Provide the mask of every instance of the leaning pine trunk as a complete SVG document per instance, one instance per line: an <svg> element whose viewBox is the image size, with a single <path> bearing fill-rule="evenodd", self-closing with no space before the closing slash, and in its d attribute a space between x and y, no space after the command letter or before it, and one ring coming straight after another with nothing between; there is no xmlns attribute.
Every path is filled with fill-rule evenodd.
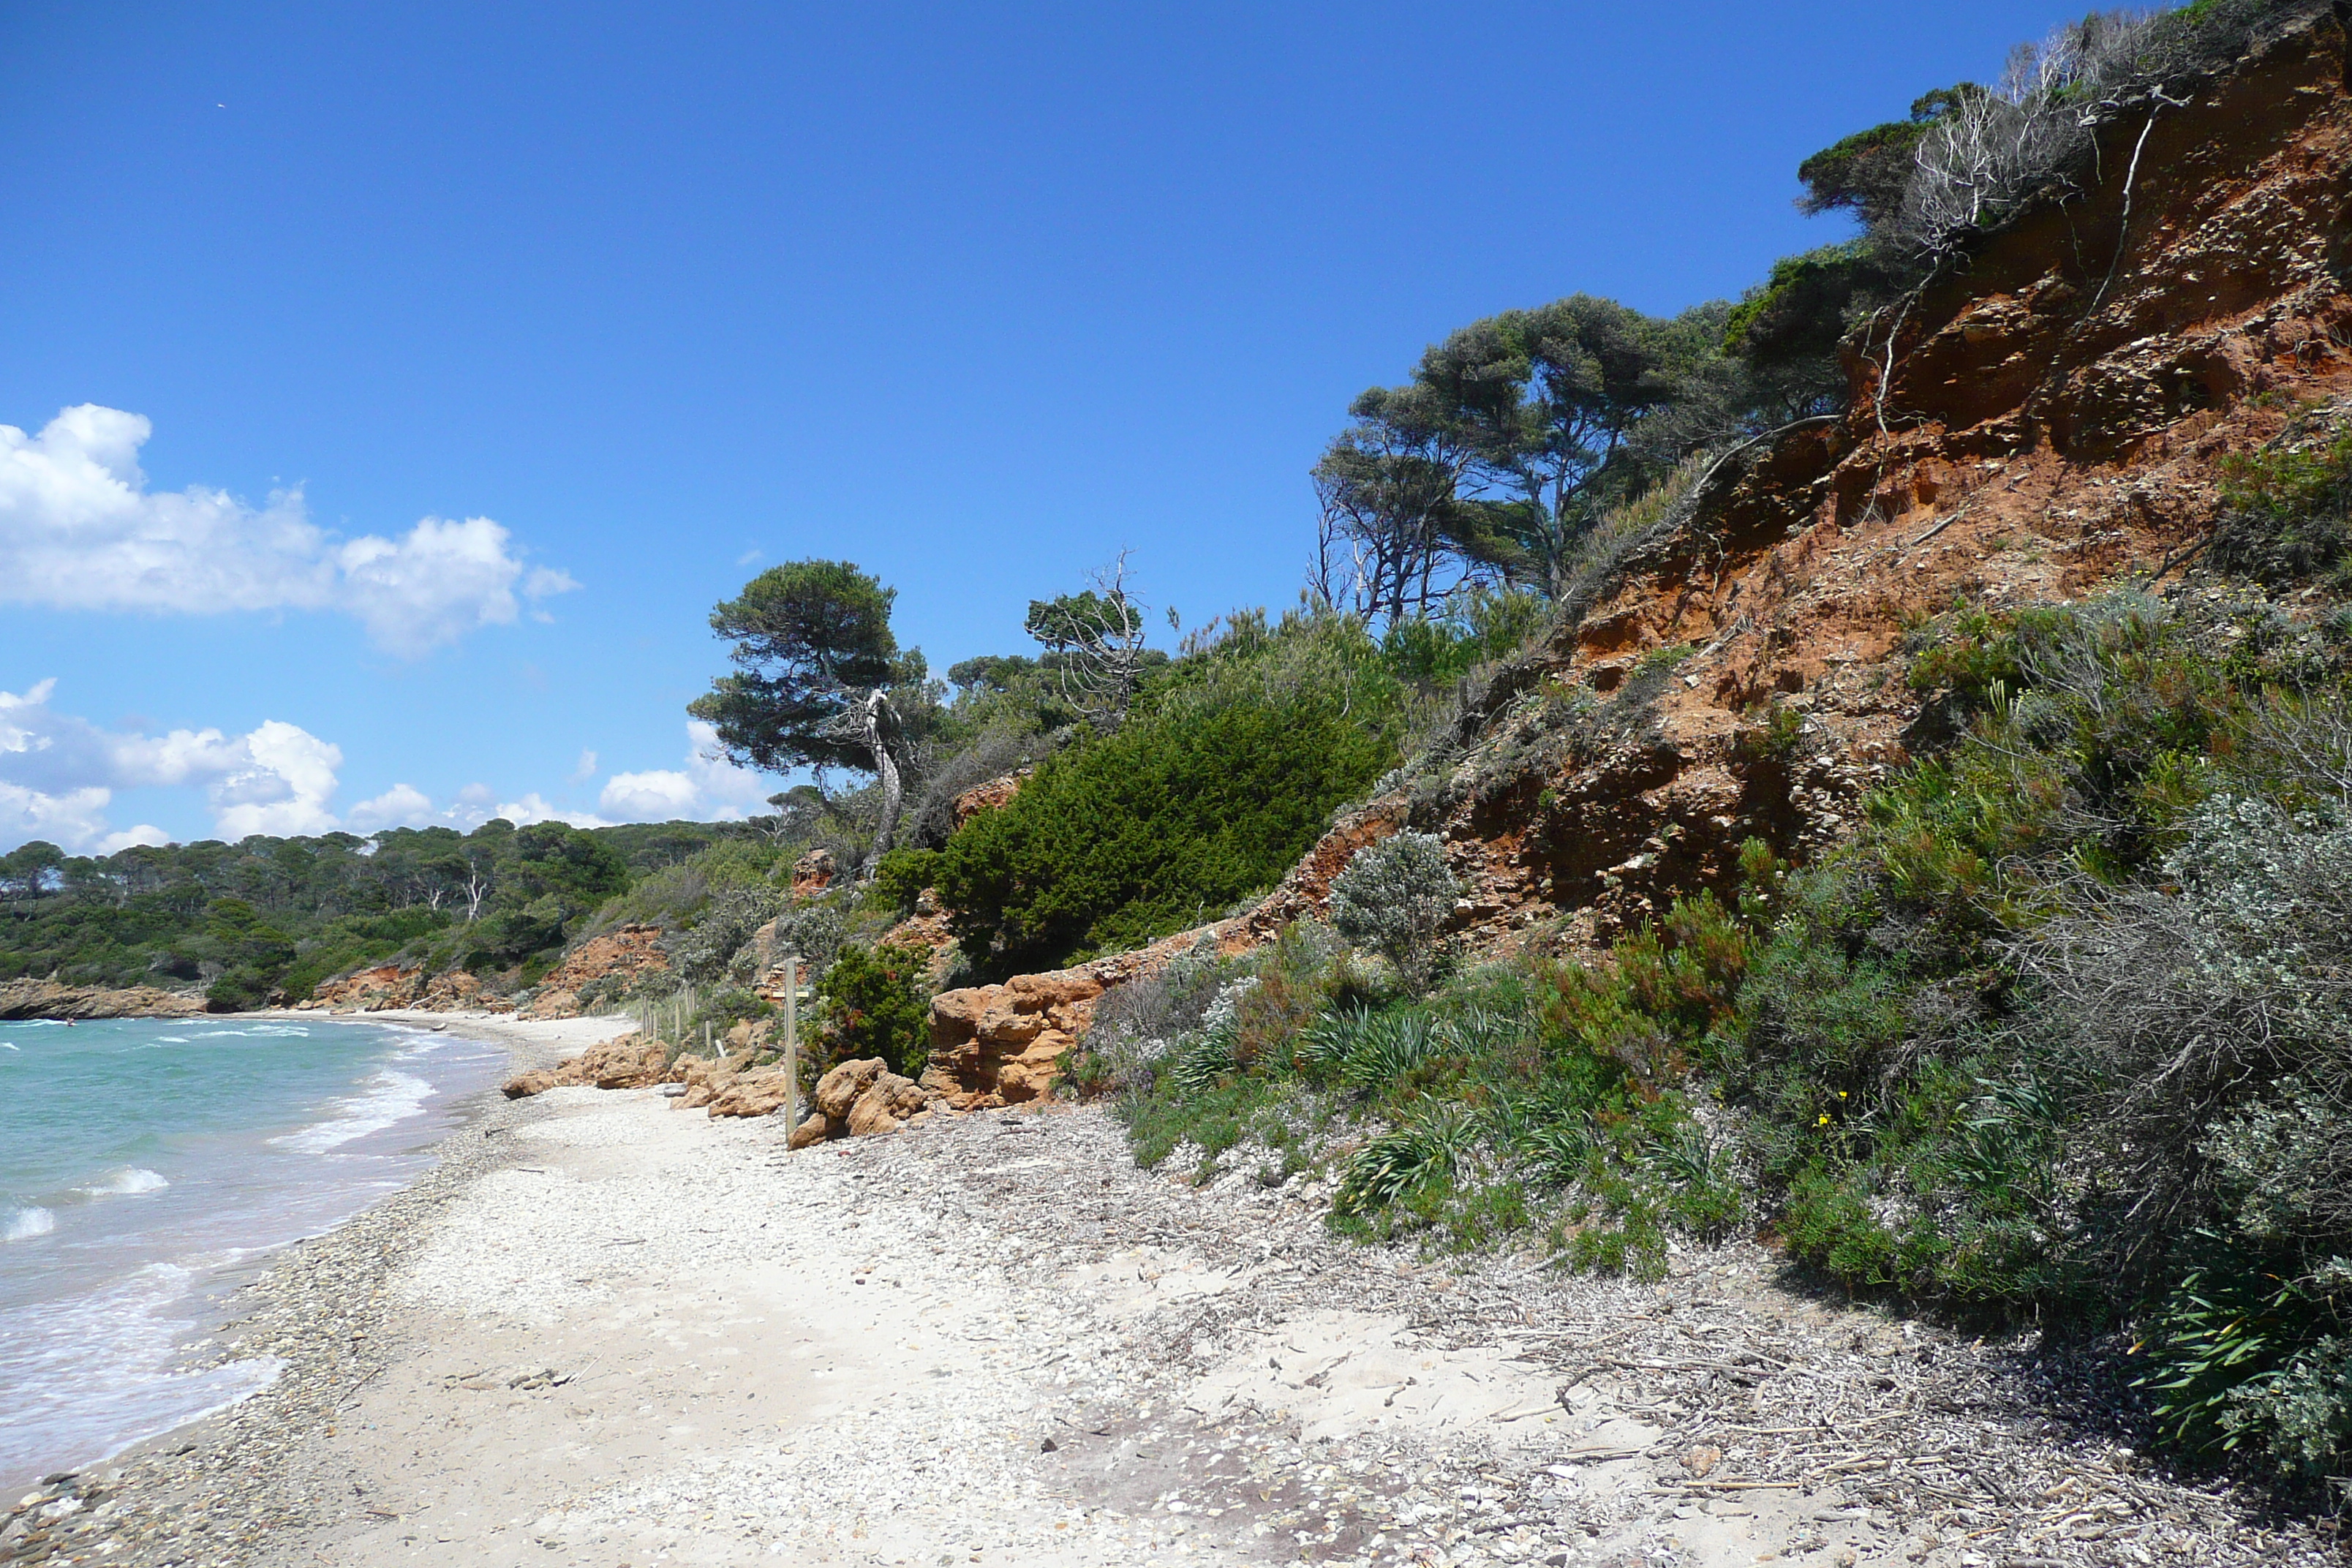
<svg viewBox="0 0 2352 1568"><path fill-rule="evenodd" d="M877 775L881 790L880 816L876 838L864 869L866 878L870 879L882 858L891 850L903 794L902 776L896 756L899 725L886 690L877 689L868 694L861 709L865 742L874 758Z"/></svg>
<svg viewBox="0 0 2352 1568"><path fill-rule="evenodd" d="M876 765L882 793L880 822L869 863L869 871L893 847L896 823L902 797L902 782L899 769L887 745L877 743L875 748Z"/></svg>

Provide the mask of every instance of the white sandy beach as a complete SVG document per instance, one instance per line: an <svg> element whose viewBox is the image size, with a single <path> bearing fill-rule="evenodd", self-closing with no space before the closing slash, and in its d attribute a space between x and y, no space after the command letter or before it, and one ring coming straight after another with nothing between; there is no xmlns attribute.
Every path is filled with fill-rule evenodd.
<svg viewBox="0 0 2352 1568"><path fill-rule="evenodd" d="M1133 1166L1118 1127L1097 1108L991 1112L787 1154L782 1119L714 1121L650 1091L572 1089L484 1107L416 1188L280 1258L223 1337L288 1362L270 1391L88 1478L46 1561L244 1565L774 1563L1127 1565L1192 1563L1547 1563L1576 1568L1748 1568L1758 1563L1978 1568L1988 1562L2322 1563L2334 1550L2310 1530L2278 1531L2218 1491L2153 1476L2112 1436L2056 1423L2021 1390L2004 1350L1772 1285L1757 1248L1686 1256L1660 1285L1566 1276L1524 1256L1456 1266L1329 1238L1312 1194L1236 1173L1208 1187ZM614 1032L617 1019L545 1024L416 1015L509 1046L528 1067Z"/></svg>

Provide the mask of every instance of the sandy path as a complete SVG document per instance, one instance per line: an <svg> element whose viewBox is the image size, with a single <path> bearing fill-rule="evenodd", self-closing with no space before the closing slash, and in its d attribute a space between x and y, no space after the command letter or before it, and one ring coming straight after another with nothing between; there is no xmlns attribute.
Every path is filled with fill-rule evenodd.
<svg viewBox="0 0 2352 1568"><path fill-rule="evenodd" d="M236 1332L289 1361L278 1386L107 1479L71 1560L212 1568L533 1563L1089 1564L1313 1562L1673 1568L2305 1563L2337 1560L2318 1531L2268 1521L2220 1489L2167 1479L2045 1387L2021 1352L1790 1290L1755 1247L1683 1255L1658 1286L1562 1275L1525 1256L1453 1264L1330 1239L1315 1193L1244 1168L1208 1186L1134 1167L1117 1126L1098 1109L988 1113L787 1155L780 1123L713 1121L650 1092L571 1089L488 1108L418 1186L276 1263Z"/></svg>
<svg viewBox="0 0 2352 1568"><path fill-rule="evenodd" d="M2315 1537L2273 1533L2209 1493L2135 1479L2118 1444L1988 1395L2004 1372L1982 1348L1767 1285L1752 1251L1689 1258L1664 1286L1572 1278L1505 1259L1459 1270L1328 1240L1307 1197L1236 1176L1208 1191L1135 1168L1099 1110L991 1114L786 1156L780 1126L674 1112L657 1094L562 1089L532 1102L499 1167L459 1188L388 1280L385 1330L404 1350L299 1456L313 1523L276 1538L268 1563L1014 1563L1047 1565L1286 1562L1744 1568L1763 1561L1847 1565L2321 1561Z"/></svg>
<svg viewBox="0 0 2352 1568"><path fill-rule="evenodd" d="M373 1383L305 1459L314 1472L343 1475L363 1509L288 1559L362 1565L394 1563L936 1562L952 1546L956 1558L1050 1564L1137 1563L1166 1530L1088 1517L1038 1462L1046 1428L1033 1372L1042 1345L1059 1352L1082 1324L1068 1305L1031 1299L957 1253L919 1214L878 1211L835 1155L783 1158L780 1126L674 1113L661 1097L572 1089L541 1097L550 1118L515 1130L517 1163L473 1183L394 1280L394 1333L416 1348Z"/></svg>

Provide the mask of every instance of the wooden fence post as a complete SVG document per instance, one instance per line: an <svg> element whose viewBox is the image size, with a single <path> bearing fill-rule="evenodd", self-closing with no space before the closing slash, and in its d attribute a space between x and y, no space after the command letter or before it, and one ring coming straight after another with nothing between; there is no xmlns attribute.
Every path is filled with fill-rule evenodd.
<svg viewBox="0 0 2352 1568"><path fill-rule="evenodd" d="M788 1126L798 1127L801 1119L798 1106L796 1014L797 1010L797 955L787 954L782 961L784 974L784 1058L787 1081L786 1110Z"/></svg>

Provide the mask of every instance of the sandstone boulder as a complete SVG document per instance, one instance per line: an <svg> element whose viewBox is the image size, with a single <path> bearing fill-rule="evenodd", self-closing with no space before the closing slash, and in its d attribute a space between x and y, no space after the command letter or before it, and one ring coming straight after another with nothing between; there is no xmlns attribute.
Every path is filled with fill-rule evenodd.
<svg viewBox="0 0 2352 1568"><path fill-rule="evenodd" d="M560 1086L564 1081L557 1069L547 1068L526 1072L510 1079L502 1085L502 1093L509 1100L530 1097Z"/></svg>
<svg viewBox="0 0 2352 1568"><path fill-rule="evenodd" d="M926 1092L912 1080L896 1074L883 1072L852 1102L845 1119L848 1132L856 1137L898 1131L905 1119L921 1110L926 1103Z"/></svg>
<svg viewBox="0 0 2352 1568"><path fill-rule="evenodd" d="M710 1101L709 1113L712 1118L728 1117L746 1118L771 1116L785 1107L789 1097L789 1079L782 1068L773 1068L735 1076Z"/></svg>
<svg viewBox="0 0 2352 1568"><path fill-rule="evenodd" d="M846 1060L826 1072L817 1085L814 1097L817 1110L829 1118L845 1121L853 1105L877 1080L887 1074L887 1064L879 1058Z"/></svg>
<svg viewBox="0 0 2352 1568"><path fill-rule="evenodd" d="M735 1078L733 1068L723 1058L716 1060L696 1057L681 1058L685 1069L672 1080L685 1085L685 1092L670 1101L673 1110L700 1109L712 1103Z"/></svg>
<svg viewBox="0 0 2352 1568"><path fill-rule="evenodd" d="M603 1089L650 1087L666 1079L667 1049L660 1040L638 1035L625 1037L588 1053L583 1059L590 1063L587 1080Z"/></svg>
<svg viewBox="0 0 2352 1568"><path fill-rule="evenodd" d="M934 998L931 1010L932 1050L923 1084L957 1109L1018 1103L1050 1095L1060 1060L1091 1020L1096 1005L1109 985L1132 976L1103 962L1076 969L1015 977L1004 984L941 993Z"/></svg>
<svg viewBox="0 0 2352 1568"><path fill-rule="evenodd" d="M787 1142L789 1149L797 1150L825 1141L831 1134L832 1122L820 1111L814 1111L792 1131Z"/></svg>
<svg viewBox="0 0 2352 1568"><path fill-rule="evenodd" d="M808 898L827 891L837 874L834 857L822 847L810 849L795 861L791 873L791 893L795 898Z"/></svg>
<svg viewBox="0 0 2352 1568"><path fill-rule="evenodd" d="M580 1016L580 1001L576 993L569 990L550 988L542 990L519 1015L522 1017L536 1019L563 1019Z"/></svg>
<svg viewBox="0 0 2352 1568"><path fill-rule="evenodd" d="M597 1046L555 1068L527 1072L508 1080L501 1089L509 1099L526 1098L556 1087L590 1084L605 1089L643 1088L661 1082L667 1077L667 1050L662 1042L642 1033L634 1033Z"/></svg>

